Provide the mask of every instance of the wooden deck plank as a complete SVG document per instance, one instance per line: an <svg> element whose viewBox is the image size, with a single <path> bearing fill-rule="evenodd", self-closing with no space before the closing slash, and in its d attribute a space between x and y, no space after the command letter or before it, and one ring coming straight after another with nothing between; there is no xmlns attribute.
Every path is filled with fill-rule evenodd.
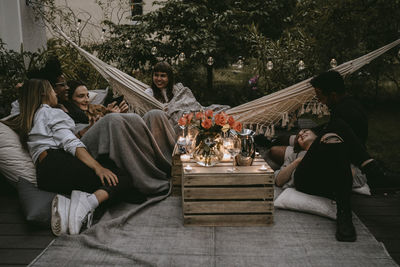
<svg viewBox="0 0 400 267"><path fill-rule="evenodd" d="M17 264L26 266L40 254L44 248L39 248L41 249L0 249L0 264L16 265Z"/></svg>
<svg viewBox="0 0 400 267"><path fill-rule="evenodd" d="M47 236L0 236L0 249L42 249L48 245L51 240L53 240L53 237Z"/></svg>

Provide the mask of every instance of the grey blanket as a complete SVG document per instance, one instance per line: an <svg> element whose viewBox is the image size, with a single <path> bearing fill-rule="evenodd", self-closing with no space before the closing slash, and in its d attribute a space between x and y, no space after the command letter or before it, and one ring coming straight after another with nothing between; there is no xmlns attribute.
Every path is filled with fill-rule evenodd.
<svg viewBox="0 0 400 267"><path fill-rule="evenodd" d="M193 112L197 111L210 109L215 112L219 112L231 108L227 105L214 104L207 107L202 106L196 99L190 89L186 87L181 83L177 83L173 88L173 93L174 97L165 105L165 110L168 116L169 120L172 125L177 126L177 122L184 112ZM176 130L180 128L176 128Z"/></svg>
<svg viewBox="0 0 400 267"><path fill-rule="evenodd" d="M353 218L359 239L354 243L336 242L334 235L336 221L312 215L283 210L276 210L274 226L267 227L183 227L182 222L181 199L177 197L171 197L145 209L129 204L122 204L108 212L99 223L78 236L63 236L58 238L36 259L32 262L31 266L216 266L397 266L380 243L376 240L358 218Z"/></svg>
<svg viewBox="0 0 400 267"><path fill-rule="evenodd" d="M134 186L143 193L148 194L155 194L169 189L169 180L171 165L171 157L175 141L175 134L173 129L169 123L165 113L159 110L152 110L145 114L143 119L138 115L133 113L125 114L109 114L102 118L92 126L82 139L91 155L95 158L102 154L108 154L111 159L121 168L127 171L133 181Z"/></svg>

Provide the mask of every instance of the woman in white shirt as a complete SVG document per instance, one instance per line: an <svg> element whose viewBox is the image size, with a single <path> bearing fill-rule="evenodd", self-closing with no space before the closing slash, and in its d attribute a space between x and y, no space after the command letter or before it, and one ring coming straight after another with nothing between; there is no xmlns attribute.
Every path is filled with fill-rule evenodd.
<svg viewBox="0 0 400 267"><path fill-rule="evenodd" d="M72 119L60 109L54 108L58 103L55 91L47 80L31 79L21 87L19 99L20 107L20 115L7 123L12 128L17 131L21 138L22 144L26 143L32 158L37 168L37 184L40 189L65 194L71 194L71 200L61 195L57 195L53 201L51 225L53 233L59 235L67 233L78 234L84 222L90 227L93 210L101 203L124 193L132 187L130 178L121 174L112 162L105 160L113 170L104 167L89 154L85 146L73 133L75 125Z"/></svg>

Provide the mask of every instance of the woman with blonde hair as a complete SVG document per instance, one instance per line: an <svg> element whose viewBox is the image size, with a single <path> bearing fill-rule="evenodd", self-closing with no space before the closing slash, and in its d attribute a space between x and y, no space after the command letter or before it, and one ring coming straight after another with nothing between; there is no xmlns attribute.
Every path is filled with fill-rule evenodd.
<svg viewBox="0 0 400 267"><path fill-rule="evenodd" d="M131 178L121 174L111 160L104 159L104 164L110 165L105 168L88 153L85 146L73 133L75 125L72 119L60 109L54 108L58 103L55 91L47 80L31 79L20 88L19 97L20 115L5 123L19 134L22 143L26 145L37 169L37 183L39 188L48 191L64 194L71 194L71 200L61 195L57 195L52 202L52 212L51 227L54 234L59 235L67 233L78 234L86 220L87 227L91 225L91 220L94 209L101 203L107 200L126 193L132 186Z"/></svg>

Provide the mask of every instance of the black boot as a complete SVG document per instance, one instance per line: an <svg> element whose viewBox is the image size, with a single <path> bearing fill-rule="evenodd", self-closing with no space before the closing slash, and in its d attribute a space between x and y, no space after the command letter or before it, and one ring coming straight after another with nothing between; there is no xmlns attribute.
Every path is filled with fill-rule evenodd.
<svg viewBox="0 0 400 267"><path fill-rule="evenodd" d="M350 209L344 209L338 206L337 213L337 217L336 222L337 220L336 238L338 241L345 242L354 242L356 239L356 233L355 228L352 221L352 214Z"/></svg>
<svg viewBox="0 0 400 267"><path fill-rule="evenodd" d="M365 172L365 174L367 178L367 182L371 189L388 188L397 189L395 188L400 188L400 177L396 177L395 175L388 173L390 172L385 172L383 167L376 160L372 160L372 161L368 163L361 169L364 174Z"/></svg>

